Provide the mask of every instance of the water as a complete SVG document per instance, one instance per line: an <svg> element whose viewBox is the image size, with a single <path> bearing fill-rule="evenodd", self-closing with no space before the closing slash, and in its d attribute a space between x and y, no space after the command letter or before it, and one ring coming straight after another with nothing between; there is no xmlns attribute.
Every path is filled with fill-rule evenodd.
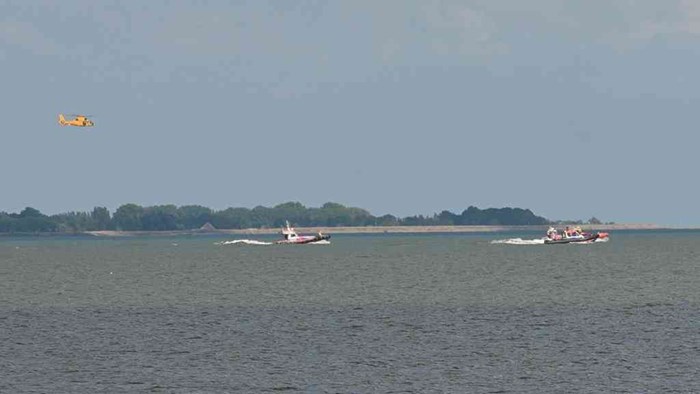
<svg viewBox="0 0 700 394"><path fill-rule="evenodd" d="M385 393L700 392L700 303L700 232L615 232L610 242L585 245L556 245L491 243L501 239L535 239L537 234L443 235L335 235L330 245L215 245L230 238L202 237L106 239L72 238L0 238L0 393L43 392L59 393L132 392L210 393L234 392ZM273 238L255 237L264 242Z"/></svg>

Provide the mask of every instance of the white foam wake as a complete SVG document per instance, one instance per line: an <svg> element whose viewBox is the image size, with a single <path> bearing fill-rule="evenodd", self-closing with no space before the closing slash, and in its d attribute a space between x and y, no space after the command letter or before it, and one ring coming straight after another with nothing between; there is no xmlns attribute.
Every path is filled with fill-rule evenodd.
<svg viewBox="0 0 700 394"><path fill-rule="evenodd" d="M237 239L239 240L224 241L215 243L218 245L229 245L236 244L255 245L270 245L274 244L271 242L267 242L254 240L244 239Z"/></svg>
<svg viewBox="0 0 700 394"><path fill-rule="evenodd" d="M490 244L499 244L522 245L537 245L544 244L544 238L534 239L530 239L524 240L520 238L513 238L511 239L492 240Z"/></svg>

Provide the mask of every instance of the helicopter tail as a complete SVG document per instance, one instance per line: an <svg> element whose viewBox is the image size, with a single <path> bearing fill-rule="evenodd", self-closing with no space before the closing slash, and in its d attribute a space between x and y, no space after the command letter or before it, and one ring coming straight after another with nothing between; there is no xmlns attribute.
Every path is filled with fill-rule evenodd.
<svg viewBox="0 0 700 394"><path fill-rule="evenodd" d="M65 125L67 123L65 118L64 118L63 114L59 114L58 117L58 121L60 125Z"/></svg>

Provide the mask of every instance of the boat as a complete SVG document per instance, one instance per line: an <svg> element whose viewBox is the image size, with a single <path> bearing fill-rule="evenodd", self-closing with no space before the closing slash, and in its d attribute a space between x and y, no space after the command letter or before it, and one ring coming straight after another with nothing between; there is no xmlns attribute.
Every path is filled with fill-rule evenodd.
<svg viewBox="0 0 700 394"><path fill-rule="evenodd" d="M289 221L285 221L285 226L280 233L283 235L283 239L275 242L275 244L306 244L329 240L331 237L330 235L319 233L315 235L298 235L292 226L291 228Z"/></svg>
<svg viewBox="0 0 700 394"><path fill-rule="evenodd" d="M550 227L544 240L544 244L557 244L580 243L590 243L599 240L603 240L608 238L609 234L605 232L590 233L582 232L579 228L569 231L568 228L562 232L561 236L556 229Z"/></svg>

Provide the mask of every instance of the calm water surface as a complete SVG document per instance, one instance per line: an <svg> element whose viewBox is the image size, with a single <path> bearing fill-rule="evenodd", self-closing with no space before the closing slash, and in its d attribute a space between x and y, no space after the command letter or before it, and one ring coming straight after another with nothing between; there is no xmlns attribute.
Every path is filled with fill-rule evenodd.
<svg viewBox="0 0 700 394"><path fill-rule="evenodd" d="M260 392L343 393L509 393L628 392L639 393L700 392L700 232L613 232L611 242L586 245L522 245L492 244L491 240L514 237L535 238L537 234L334 236L331 245L282 246L214 245L221 237L103 239L71 238L0 238L0 393L79 393L158 392L187 393Z"/></svg>

